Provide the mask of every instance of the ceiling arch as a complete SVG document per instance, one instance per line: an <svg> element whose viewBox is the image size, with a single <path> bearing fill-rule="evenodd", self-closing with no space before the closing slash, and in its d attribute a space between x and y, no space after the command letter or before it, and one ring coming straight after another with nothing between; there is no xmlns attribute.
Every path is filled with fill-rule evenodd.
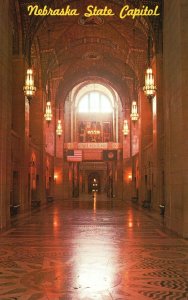
<svg viewBox="0 0 188 300"><path fill-rule="evenodd" d="M93 75L87 76L83 70L82 71L75 73L74 76L71 76L71 79L68 78L64 80L60 80L56 91L56 102L58 103L62 101L63 105L68 96L71 90L77 86L80 88L82 86L91 83L96 83L101 84L109 88L110 86L112 89L112 91L115 90L119 96L123 107L129 106L130 104L131 95L131 91L129 87L126 82L127 81L118 82L118 78L114 78L113 76L109 76L109 73L105 73L102 69L100 74L98 70L93 70Z"/></svg>
<svg viewBox="0 0 188 300"><path fill-rule="evenodd" d="M154 44L154 55L157 48L157 41L161 27L161 17L157 18L147 18L139 17L134 20L131 18L126 18L122 20L117 16L119 10L125 3L123 0L100 0L100 7L107 5L117 14L112 17L98 17L90 19L83 18L83 14L77 17L44 17L28 16L26 7L30 4L36 4L41 6L41 0L19 0L19 4L22 21L23 37L26 55L29 50L28 40L32 39L32 60L35 71L40 74L38 76L42 83L43 88L45 88L48 76L55 82L53 94L57 95L61 80L63 87L63 99L67 94L69 90L77 83L90 78L101 78L112 83L119 91L123 98L129 99L132 94L133 79L136 78L136 83L139 87L143 85L144 77L143 71L146 67L147 61L147 37L149 29L151 30ZM51 7L65 7L68 3L83 12L88 3L86 0L71 0L67 1L57 0L46 0L45 4ZM163 1L159 0L134 0L134 6L138 7L148 4L151 8L158 4L161 7ZM127 4L133 7L133 1L127 0ZM99 5L99 1L92 0L93 5ZM123 100L123 105L130 100ZM50 32L50 37L47 33Z"/></svg>

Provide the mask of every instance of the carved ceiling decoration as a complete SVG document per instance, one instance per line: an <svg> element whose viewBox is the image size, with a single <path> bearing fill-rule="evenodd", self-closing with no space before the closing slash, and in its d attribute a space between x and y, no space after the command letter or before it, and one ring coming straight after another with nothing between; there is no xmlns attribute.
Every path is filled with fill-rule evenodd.
<svg viewBox="0 0 188 300"><path fill-rule="evenodd" d="M52 80L56 81L55 86L57 90L60 82L65 88L65 84L70 87L79 80L78 75L81 79L87 76L95 78L104 76L108 81L115 85L123 92L123 84L130 88L135 75L137 81L140 86L143 84L144 76L143 71L146 67L147 49L147 36L150 27L152 33L154 45L154 53L162 51L162 6L163 0L123 0L91 0L89 4L96 5L102 7L106 5L114 10L116 15L112 17L102 17L98 16L94 17L86 18L83 15L70 17L46 17L28 16L27 9L28 4L41 6L41 0L16 0L19 5L22 28L23 52L28 56L29 47L28 40L32 39L32 60L36 71L40 71L41 81L44 88L48 74L51 74ZM140 7L148 5L153 8L158 4L161 15L160 17L138 17L134 19L130 18L120 19L118 15L119 10L125 3L135 7ZM88 0L45 0L45 5L54 8L64 7L69 4L73 7L83 12L88 4ZM50 30L50 41L48 41L48 30ZM135 31L133 35L133 27ZM57 94L56 90L53 94Z"/></svg>
<svg viewBox="0 0 188 300"><path fill-rule="evenodd" d="M83 55L83 59L85 59L94 60L94 61L102 59L102 57L99 53L92 51L91 52L87 52Z"/></svg>
<svg viewBox="0 0 188 300"><path fill-rule="evenodd" d="M86 17L82 15L82 16L78 18L78 24L82 25L83 26L98 26L103 24L104 23L104 19L102 17L98 16Z"/></svg>

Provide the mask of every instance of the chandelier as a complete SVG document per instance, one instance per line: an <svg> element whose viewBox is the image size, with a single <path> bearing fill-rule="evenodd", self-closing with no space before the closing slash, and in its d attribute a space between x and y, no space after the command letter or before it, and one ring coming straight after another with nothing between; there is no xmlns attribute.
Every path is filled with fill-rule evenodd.
<svg viewBox="0 0 188 300"><path fill-rule="evenodd" d="M29 104L36 91L36 87L34 85L34 81L33 70L30 68L28 68L26 74L25 80L25 84L23 88L24 94L27 98L29 102Z"/></svg>
<svg viewBox="0 0 188 300"><path fill-rule="evenodd" d="M62 129L62 125L60 117L60 104L59 107L59 118L57 124L56 132L59 138L61 137L63 130Z"/></svg>
<svg viewBox="0 0 188 300"><path fill-rule="evenodd" d="M47 101L46 106L46 108L44 116L46 121L47 121L48 125L48 127L52 119L52 115L51 102L49 101Z"/></svg>
<svg viewBox="0 0 188 300"><path fill-rule="evenodd" d="M148 67L146 71L145 78L145 87L144 85L143 90L145 94L149 100L152 100L153 96L154 97L156 89L156 87L154 83L154 77L153 72L151 67Z"/></svg>
<svg viewBox="0 0 188 300"><path fill-rule="evenodd" d="M131 112L130 116L132 121L134 121L134 122L138 120L139 116L138 112L137 103L138 102L134 101L132 103Z"/></svg>
<svg viewBox="0 0 188 300"><path fill-rule="evenodd" d="M128 121L126 120L124 120L123 128L122 132L123 131L124 136L127 136L129 134Z"/></svg>
<svg viewBox="0 0 188 300"><path fill-rule="evenodd" d="M156 90L156 86L155 86L153 70L152 69L150 59L150 50L151 38L149 34L148 39L148 68L146 69L145 78L145 87L144 85L143 90L149 101L151 101L155 95Z"/></svg>
<svg viewBox="0 0 188 300"><path fill-rule="evenodd" d="M62 133L63 129L62 131L62 125L61 120L58 120L56 132L59 137L61 137Z"/></svg>
<svg viewBox="0 0 188 300"><path fill-rule="evenodd" d="M132 121L135 122L138 120L139 116L138 112L137 103L136 101L132 101L131 112L130 116ZM134 87L133 85L134 94L136 91L136 76L134 73L134 83L133 81ZM133 28L133 41L134 41L133 43L135 48L135 28ZM135 56L134 57L134 61L136 65L136 63Z"/></svg>
<svg viewBox="0 0 188 300"><path fill-rule="evenodd" d="M50 74L48 74L47 90L47 99L46 108L44 116L46 121L47 121L48 127L52 119L52 111L50 97L51 99L50 88ZM48 50L49 48L50 34L50 30L48 30ZM49 57L48 59L48 65L49 63Z"/></svg>
<svg viewBox="0 0 188 300"><path fill-rule="evenodd" d="M52 119L53 114L52 116L52 111L50 97L50 82L48 78L48 84L47 88L48 90L47 99L48 99L46 103L46 108L44 116L46 121L47 121L48 125L48 127Z"/></svg>
<svg viewBox="0 0 188 300"><path fill-rule="evenodd" d="M90 135L100 135L100 130L89 130L86 132Z"/></svg>

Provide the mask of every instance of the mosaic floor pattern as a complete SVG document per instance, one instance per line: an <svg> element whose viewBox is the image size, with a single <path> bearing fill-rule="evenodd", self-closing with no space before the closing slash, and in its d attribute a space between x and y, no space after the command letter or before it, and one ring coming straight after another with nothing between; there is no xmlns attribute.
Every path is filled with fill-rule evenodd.
<svg viewBox="0 0 188 300"><path fill-rule="evenodd" d="M115 200L111 201L97 196L96 198L55 202L43 209L38 209L26 219L22 218L10 229L0 235L0 300L113 300L176 299L188 300L188 242L167 232L160 223L147 216L143 211L138 210L123 202Z"/></svg>

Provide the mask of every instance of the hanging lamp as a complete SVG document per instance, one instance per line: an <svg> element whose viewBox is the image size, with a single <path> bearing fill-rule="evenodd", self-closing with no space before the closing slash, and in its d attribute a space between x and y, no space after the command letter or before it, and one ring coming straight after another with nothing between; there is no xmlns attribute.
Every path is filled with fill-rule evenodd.
<svg viewBox="0 0 188 300"><path fill-rule="evenodd" d="M30 103L32 98L35 94L36 90L36 88L34 84L34 78L33 71L31 67L31 42L29 42L29 67L26 72L25 81L25 85L23 87L24 94L27 98L30 105Z"/></svg>
<svg viewBox="0 0 188 300"><path fill-rule="evenodd" d="M143 90L149 101L151 101L155 95L156 91L156 86L155 86L153 70L152 70L150 58L151 58L150 50L151 46L151 38L149 33L148 38L148 68L146 69L145 78L145 87L144 85Z"/></svg>
<svg viewBox="0 0 188 300"><path fill-rule="evenodd" d="M139 119L138 109L137 105L137 101L135 100L134 100L132 102L131 108L131 112L130 116L132 121L135 122ZM135 73L134 75L134 81L133 85L134 83L133 90L133 91L135 97L136 86L135 79L136 81L135 77ZM134 49L135 47L135 29L133 29L133 37ZM135 56L134 58L134 63L135 61Z"/></svg>
<svg viewBox="0 0 188 300"><path fill-rule="evenodd" d="M52 119L53 114L52 116L51 100L50 85L50 74L48 74L48 78L47 91L47 99L45 112L44 116L46 121L48 125L48 128L50 123ZM49 48L50 36L50 30L48 30L48 52L49 54L50 46ZM48 68L49 66L49 58L48 60Z"/></svg>
<svg viewBox="0 0 188 300"><path fill-rule="evenodd" d="M62 124L60 116L60 103L59 105L59 118L57 122L57 125L56 132L59 138L61 137L63 129L62 131Z"/></svg>
<svg viewBox="0 0 188 300"><path fill-rule="evenodd" d="M46 121L49 127L50 121L51 123L52 118L53 114L52 116L52 111L50 97L50 81L48 81L48 90L47 99L45 112L44 116Z"/></svg>
<svg viewBox="0 0 188 300"><path fill-rule="evenodd" d="M132 101L131 112L130 116L132 121L135 122L139 119L139 117L137 103L136 101Z"/></svg>
<svg viewBox="0 0 188 300"><path fill-rule="evenodd" d="M126 136L130 133L129 132L128 121L126 120L124 120L123 128L122 132L123 130L123 135Z"/></svg>
<svg viewBox="0 0 188 300"><path fill-rule="evenodd" d="M49 125L52 119L52 115L51 102L49 101L47 101L46 106L45 115L44 116L46 121L49 127Z"/></svg>

